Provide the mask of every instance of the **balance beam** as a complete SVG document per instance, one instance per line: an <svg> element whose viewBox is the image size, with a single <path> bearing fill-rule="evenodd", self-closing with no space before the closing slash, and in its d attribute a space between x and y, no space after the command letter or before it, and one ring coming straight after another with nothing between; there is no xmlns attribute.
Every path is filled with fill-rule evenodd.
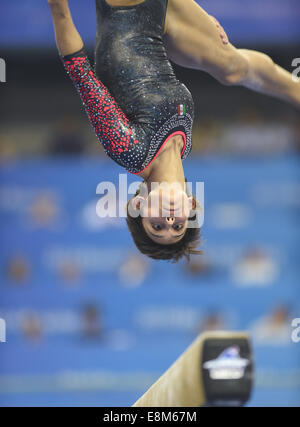
<svg viewBox="0 0 300 427"><path fill-rule="evenodd" d="M241 406L249 399L252 386L253 368L249 335L245 332L221 332L209 332L201 334L173 364L136 402L132 407L182 407L221 406L228 404L234 406ZM207 369L212 360L215 365L211 370ZM237 366L245 364L243 378L237 378L243 374L243 368Z"/></svg>

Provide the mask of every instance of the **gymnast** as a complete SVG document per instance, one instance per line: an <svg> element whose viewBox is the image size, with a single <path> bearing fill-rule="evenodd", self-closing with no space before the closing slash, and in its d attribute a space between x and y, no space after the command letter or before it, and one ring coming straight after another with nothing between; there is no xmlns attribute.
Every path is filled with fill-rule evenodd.
<svg viewBox="0 0 300 427"><path fill-rule="evenodd" d="M295 82L290 73L274 63L266 54L251 50L237 49L230 43L224 30L216 19L208 14L193 0L96 0L97 26L94 69L90 64L84 50L84 44L73 22L67 0L48 0L53 20L58 51L65 68L80 95L90 121L107 155L130 173L137 175L143 181L135 196L127 204L127 224L137 248L144 254L152 258L176 261L193 253L199 253L200 227L188 225L197 222L197 202L194 196L188 193L182 162L191 153L194 110L193 99L187 87L176 79L170 60L184 67L206 71L224 85L240 85L259 92L279 98L300 107L300 83Z"/></svg>

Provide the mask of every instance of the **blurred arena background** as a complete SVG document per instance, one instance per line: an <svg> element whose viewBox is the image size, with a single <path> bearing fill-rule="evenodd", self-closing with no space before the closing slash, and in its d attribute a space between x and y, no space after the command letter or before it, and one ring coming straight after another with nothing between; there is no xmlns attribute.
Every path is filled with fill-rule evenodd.
<svg viewBox="0 0 300 427"><path fill-rule="evenodd" d="M0 406L127 406L132 404L169 366L200 332L207 330L249 330L252 335L257 375L250 406L300 406L300 344L292 341L291 319L300 317L299 252L300 177L299 172L300 129L299 112L283 103L240 88L227 88L200 72L175 67L176 74L189 88L194 96L196 112L193 140L193 154L184 164L188 181L205 181L205 223L202 230L205 255L176 265L148 261L139 255L130 239L124 219L99 220L95 212L97 184L103 180L118 183L118 174L124 171L105 156L88 123L78 97L64 72L55 48L52 26L46 0L17 0L0 4L0 24L1 56L7 63L7 83L1 83L0 127L0 251L0 315L7 323L7 343L0 343ZM256 48L270 54L276 62L292 72L292 59L300 57L300 5L298 0L202 0L200 4L219 19L233 42L239 47ZM72 13L92 58L96 24L93 1L71 0Z"/></svg>

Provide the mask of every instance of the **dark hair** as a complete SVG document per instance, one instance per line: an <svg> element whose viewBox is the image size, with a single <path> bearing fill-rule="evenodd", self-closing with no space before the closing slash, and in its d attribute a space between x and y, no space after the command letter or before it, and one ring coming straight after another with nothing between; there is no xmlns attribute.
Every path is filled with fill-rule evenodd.
<svg viewBox="0 0 300 427"><path fill-rule="evenodd" d="M200 227L187 228L186 232L181 240L173 244L164 245L154 242L147 234L142 223L142 216L134 217L130 216L128 207L129 207L130 200L127 205L127 216L126 221L134 242L141 253L155 260L171 260L174 264L180 259L184 257L189 260L191 254L201 254L204 252L196 249L200 242ZM197 221L197 213L192 217L188 218L188 221ZM137 190L135 197L140 194L140 190ZM194 200L197 204L195 197Z"/></svg>

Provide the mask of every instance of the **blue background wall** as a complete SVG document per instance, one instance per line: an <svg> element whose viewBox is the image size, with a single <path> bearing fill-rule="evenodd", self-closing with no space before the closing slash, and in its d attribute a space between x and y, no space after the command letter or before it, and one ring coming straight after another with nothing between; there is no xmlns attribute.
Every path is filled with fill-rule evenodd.
<svg viewBox="0 0 300 427"><path fill-rule="evenodd" d="M220 21L225 29L229 32L231 40L236 43L289 43L300 39L299 19L300 15L300 5L298 0L251 0L198 0L197 2L209 13L215 15ZM0 36L2 45L11 46L18 46L53 45L53 31L46 1L34 0L15 0L14 2L2 1L0 5ZM77 25L86 43L93 44L95 37L95 10L93 1L85 1L82 8L82 0L73 0L70 4Z"/></svg>

